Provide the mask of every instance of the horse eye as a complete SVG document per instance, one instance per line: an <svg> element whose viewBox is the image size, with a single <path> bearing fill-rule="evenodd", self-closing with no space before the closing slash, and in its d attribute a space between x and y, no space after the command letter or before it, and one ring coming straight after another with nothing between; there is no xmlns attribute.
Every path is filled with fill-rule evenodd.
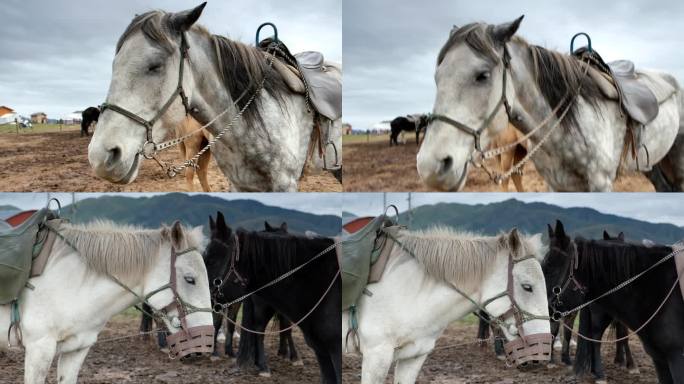
<svg viewBox="0 0 684 384"><path fill-rule="evenodd" d="M521 285L524 290L528 292L533 292L533 289L531 285L529 284L523 284Z"/></svg>
<svg viewBox="0 0 684 384"><path fill-rule="evenodd" d="M490 72L488 71L484 71L477 74L476 79L477 82L483 82L487 81L490 77Z"/></svg>
<svg viewBox="0 0 684 384"><path fill-rule="evenodd" d="M162 64L160 63L156 63L151 65L148 67L148 72L152 72L154 73L159 72L160 68L161 70Z"/></svg>
<svg viewBox="0 0 684 384"><path fill-rule="evenodd" d="M184 276L184 280L189 284L191 285L195 285L195 279L193 277L189 276Z"/></svg>

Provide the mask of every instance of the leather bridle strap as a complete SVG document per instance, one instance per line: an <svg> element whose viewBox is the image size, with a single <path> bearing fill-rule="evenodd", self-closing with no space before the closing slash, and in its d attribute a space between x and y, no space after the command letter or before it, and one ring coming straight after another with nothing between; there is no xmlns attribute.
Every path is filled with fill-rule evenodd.
<svg viewBox="0 0 684 384"><path fill-rule="evenodd" d="M153 126L167 111L171 106L177 97L180 97L185 110L186 115L190 114L190 110L188 98L183 88L183 82L184 64L188 56L189 47L184 33L181 33L180 54L181 55L179 67L178 81L176 89L169 97L165 103L152 119L148 120L122 107L112 103L104 102L100 107L101 113L108 109L118 113L130 119L143 126L146 130L146 141L141 148L139 153L148 159L152 159L158 150L157 146L154 142L152 135Z"/></svg>
<svg viewBox="0 0 684 384"><path fill-rule="evenodd" d="M432 114L428 116L428 122L437 121L441 121L448 124L461 131L473 137L475 144L475 148L478 152L482 152L481 141L481 136L484 131L492 122L498 113L502 106L504 107L509 121L511 120L511 108L506 95L507 93L507 75L510 68L510 61L511 57L506 44L504 42L502 59L503 67L502 78L503 82L502 87L502 93L500 98L493 110L478 128L474 129L445 115L437 114Z"/></svg>
<svg viewBox="0 0 684 384"><path fill-rule="evenodd" d="M239 262L240 255L240 251L239 238L237 234L233 234L234 244L233 251L231 254L229 267L226 272L221 279L214 280L211 294L212 298L222 295L222 289L230 277L233 273L236 277L236 281L244 287L247 285L247 280L238 272L237 267L237 262Z"/></svg>

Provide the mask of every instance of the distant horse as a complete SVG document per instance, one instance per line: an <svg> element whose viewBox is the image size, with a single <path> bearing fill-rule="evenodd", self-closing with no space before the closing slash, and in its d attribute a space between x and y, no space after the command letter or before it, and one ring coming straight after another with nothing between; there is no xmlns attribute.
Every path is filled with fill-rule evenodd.
<svg viewBox="0 0 684 384"><path fill-rule="evenodd" d="M19 298L20 325L25 356L24 383L45 383L54 358L58 355L57 382L76 383L80 369L90 349L96 342L99 334L112 316L145 299L157 314L161 315L171 334L185 338L200 330L204 334L206 326L211 327L211 316L206 312L189 312L191 308L210 308L209 282L200 253L196 249L204 241L200 231L184 229L177 221L173 226L150 230L114 224L110 222L95 222L85 225L61 224L43 274L28 280L32 289L24 289ZM14 315L9 305L0 305L0 329L7 330ZM15 334L2 331L0 335L0 349L19 344ZM178 345L186 349L180 342L172 353L178 357Z"/></svg>
<svg viewBox="0 0 684 384"><path fill-rule="evenodd" d="M673 251L672 247L656 245L649 247L642 245L610 240L586 240L580 237L573 239L567 236L561 222L557 220L555 229L549 227L550 249L543 263L549 287L566 287L560 295L560 300L553 299L549 302L558 312L573 309L577 303L569 299L574 289L581 292L583 302L599 296L648 268L654 268L624 287L594 303L611 316L633 330L641 329L637 334L654 363L659 383L680 383L684 382L684 308L684 303L681 291L677 286L678 276L674 260L670 259L658 265L653 265ZM579 332L586 336L592 336L590 319L582 311ZM577 359L574 372L581 375L588 370L592 361ZM603 370L599 360L594 360L592 370L597 379L603 378ZM583 343L580 339L578 351ZM662 302L663 308L658 309Z"/></svg>
<svg viewBox="0 0 684 384"><path fill-rule="evenodd" d="M304 95L292 91L283 74L271 65L263 50L225 37L211 34L197 24L206 3L194 8L179 12L152 11L136 15L118 40L112 70L113 74L104 110L88 149L88 160L96 175L113 183L128 184L137 178L144 154L151 155L153 142L159 144L173 133L173 129L189 114L202 125L217 119L207 129L213 135L225 132L212 148L212 155L234 191L296 191L305 165L312 162L320 169L323 163L308 161L314 127L320 124L322 135L334 139L336 148L341 148L341 119L331 121L319 114L310 113L308 102ZM329 76L332 83L341 82L341 64L324 61L325 72L316 76ZM180 80L187 100L179 96L178 87ZM159 118L150 125L148 121L158 114ZM237 119L239 109L245 109ZM182 79L178 68L183 68Z"/></svg>
<svg viewBox="0 0 684 384"><path fill-rule="evenodd" d="M390 367L395 362L394 379L396 383L414 383L428 354L434 349L436 341L450 323L482 307L499 326L511 346L521 342L520 335L524 334L529 341L538 338L548 339L550 348L548 309L544 278L539 261L544 257L541 235L523 236L516 230L496 236L476 236L443 228L434 228L423 231L399 229L381 280L366 287L371 294L361 296L356 306L356 317L358 321L358 338L345 337L342 342L345 352L360 353L363 357L361 379L362 384L384 383ZM343 335L347 335L353 314L345 310L342 317ZM540 342L540 355L534 359L540 360L545 348Z"/></svg>
<svg viewBox="0 0 684 384"><path fill-rule="evenodd" d="M511 150L507 151L496 157L502 173L506 172L521 161L527 154L527 148L522 144L518 144ZM494 137L490 146L492 148L499 148L518 141L524 136L510 123L505 130ZM522 168L519 172L513 173L511 176L517 192L524 192ZM502 192L507 192L508 190L509 179L504 179L501 185Z"/></svg>
<svg viewBox="0 0 684 384"><path fill-rule="evenodd" d="M81 137L85 136L89 136L89 128L94 127L97 123L99 118L100 112L99 108L95 107L88 107L82 112L81 129L80 133Z"/></svg>
<svg viewBox="0 0 684 384"><path fill-rule="evenodd" d="M430 187L442 190L459 190L464 187L469 170L476 160L473 154L477 149L485 150L492 139L512 123L525 135L546 122L530 139L530 149L540 146L532 160L537 170L552 191L611 191L621 164L628 170L648 171L667 156L671 161L673 174L667 180L680 182L675 189L684 189L684 145L676 145L675 140L683 127L684 101L680 87L673 75L653 71L639 70L635 72L636 81L650 89L659 103L658 113L643 129L642 142L647 149L639 148L639 157L623 156L630 117L622 109L614 88L599 74L593 77L585 74L587 66L577 57L530 44L516 34L522 21L522 17L513 21L496 25L473 23L452 29L438 55L435 75L436 95L431 122L417 157L417 170L422 180Z"/></svg>
<svg viewBox="0 0 684 384"><path fill-rule="evenodd" d="M204 192L210 192L211 190L207 177L209 164L211 159L211 149L208 149L197 161L198 168L196 172L194 168L190 167L186 168L185 172L186 182L186 187L188 191L194 191L194 187L193 178L196 173L199 181ZM200 131L195 134L180 144L179 147L183 160L189 160L208 144L212 136L205 130ZM178 125L175 132L177 137L184 136L197 130L202 127L193 117L187 116L182 123Z"/></svg>
<svg viewBox="0 0 684 384"><path fill-rule="evenodd" d="M407 132L416 132L416 144L419 145L419 138L420 130L427 126L428 122L427 115L418 115L400 116L391 121L390 126L391 126L390 137L390 146L394 145L398 145L398 138L400 133Z"/></svg>
<svg viewBox="0 0 684 384"><path fill-rule="evenodd" d="M341 384L341 332L340 328L341 286L338 263L334 250L313 260L318 255L333 244L333 239L321 237L309 238L297 235L269 232L253 232L240 229L235 232L222 221L223 215L217 216L216 227L222 230L212 231L211 241L206 249L205 256L210 280L216 283L222 280L232 282L230 291L223 290L223 299L229 301L268 283L306 262L311 262L307 266L274 285L259 291L258 297L293 321L297 321L307 343L315 352L319 367L322 382L328 384Z"/></svg>

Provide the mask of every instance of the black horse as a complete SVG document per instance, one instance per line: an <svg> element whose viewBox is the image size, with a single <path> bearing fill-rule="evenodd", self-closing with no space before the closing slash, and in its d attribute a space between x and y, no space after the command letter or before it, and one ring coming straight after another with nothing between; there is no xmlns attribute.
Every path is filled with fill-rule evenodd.
<svg viewBox="0 0 684 384"><path fill-rule="evenodd" d="M221 216L217 216L215 225L222 230L212 231L211 240L205 252L205 261L210 282L216 283L224 277L231 290L222 289L224 299L228 302L269 283L297 267L311 261L305 267L276 284L259 291L258 297L289 319L297 321L307 343L315 352L323 383L341 383L341 281L338 274L339 266L333 249L312 261L311 260L333 244L333 239L320 237L312 238L285 233L257 232L239 229L234 233Z"/></svg>
<svg viewBox="0 0 684 384"><path fill-rule="evenodd" d="M671 253L673 248L666 246L647 246L611 240L587 240L579 237L574 240L567 236L561 222L557 221L555 229L549 227L550 249L543 263L547 287L565 287L559 298L551 297L550 304L555 310L562 311L573 309L578 304L572 297L580 296L578 302L588 302L644 270L653 267L649 272L617 291L595 302L592 306L598 306L603 311L629 328L636 330L643 326L638 335L646 351L653 360L660 383L684 383L684 300L678 287L671 291L678 278L674 260L670 259L653 268L657 262ZM575 373L581 375L591 368L596 377L603 378L603 369L599 360L589 361L576 359ZM592 313L585 308L580 319L580 333L589 336ZM571 294L572 290L580 291L580 295ZM585 341L579 340L578 351ZM589 317L582 318L589 312Z"/></svg>
<svg viewBox="0 0 684 384"><path fill-rule="evenodd" d="M100 110L96 107L88 107L82 112L81 129L81 137L85 136L89 136L89 128L92 123L97 123L100 115Z"/></svg>
<svg viewBox="0 0 684 384"><path fill-rule="evenodd" d="M398 145L398 137L400 133L404 131L409 132L416 132L416 144L419 145L419 136L421 130L427 127L428 123L428 115L421 115L419 116L400 116L391 121L390 126L391 126L390 139L390 146L394 145Z"/></svg>

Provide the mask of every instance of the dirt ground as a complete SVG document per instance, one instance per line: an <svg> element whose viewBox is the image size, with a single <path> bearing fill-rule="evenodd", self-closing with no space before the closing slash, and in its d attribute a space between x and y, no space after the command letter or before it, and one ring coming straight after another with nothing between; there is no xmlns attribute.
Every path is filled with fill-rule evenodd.
<svg viewBox="0 0 684 384"><path fill-rule="evenodd" d="M531 370L519 370L515 368L507 368L505 363L495 358L492 343L482 346L472 343L455 347L448 346L474 341L477 333L477 325L467 325L463 323L454 323L437 342L436 348L428 357L417 380L417 384L454 384L477 383L513 384L522 383L526 384L537 383L541 384L560 383L594 383L590 377L576 379L570 368L561 363L555 368L541 366ZM604 344L602 348L603 362L608 383L628 383L633 384L658 383L651 359L644 351L638 339L633 337L629 343L635 360L640 370L640 374L629 374L627 370L614 364L615 349L613 343ZM345 355L343 359L343 383L356 383L360 382L361 359L355 356ZM385 383L392 383L392 368ZM614 339L614 335L606 332L605 339ZM553 352L559 357L559 350Z"/></svg>
<svg viewBox="0 0 684 384"><path fill-rule="evenodd" d="M303 359L304 366L292 366L290 361L277 356L278 340L276 336L266 336L266 349L271 370L271 378L258 377L256 369L237 370L230 358L221 355L219 361L211 361L208 357L187 363L169 359L167 355L159 351L152 341L146 342L137 337L114 341L97 343L90 351L80 372L79 383L89 384L124 383L230 383L234 384L275 383L319 383L320 377L316 360L312 351L305 343L300 330L296 329L293 334L299 356ZM24 369L23 353L18 350L4 353L0 352L0 384L22 382ZM140 318L127 315L117 315L99 336L99 340L136 334ZM48 384L56 383L56 364L52 364ZM233 348L238 348L236 339ZM219 350L223 351L222 343Z"/></svg>
<svg viewBox="0 0 684 384"><path fill-rule="evenodd" d="M0 135L0 179L0 191L12 192L43 191L76 192L102 192L187 191L184 174L170 180L155 161L144 161L137 178L132 184L126 185L112 184L95 176L92 172L87 159L87 149L89 138L80 138L78 130L52 133L6 134ZM321 191L330 192L342 192L342 186L330 173L321 171L314 174L305 174L300 182L299 190L305 192ZM212 159L207 177L212 191L229 191L229 184ZM175 148L162 153L160 157L165 161L179 163L181 158L179 150ZM202 191L196 176L194 182L194 191Z"/></svg>
<svg viewBox="0 0 684 384"><path fill-rule="evenodd" d="M418 148L414 142L409 140L406 144L392 147L388 145L389 140L379 139L377 141L354 143L343 143L343 178L345 191L365 192L370 191L431 191L421 182L416 169L416 157ZM614 191L644 191L653 192L654 188L648 179L640 173L631 173L619 177L614 186ZM481 191L502 191L501 187L492 182L483 169L470 169L464 192ZM526 192L544 192L549 190L544 180L536 171L533 164L529 162L524 169L523 183ZM511 180L508 186L508 192L515 192L515 188ZM498 169L495 163L491 163L490 169Z"/></svg>

